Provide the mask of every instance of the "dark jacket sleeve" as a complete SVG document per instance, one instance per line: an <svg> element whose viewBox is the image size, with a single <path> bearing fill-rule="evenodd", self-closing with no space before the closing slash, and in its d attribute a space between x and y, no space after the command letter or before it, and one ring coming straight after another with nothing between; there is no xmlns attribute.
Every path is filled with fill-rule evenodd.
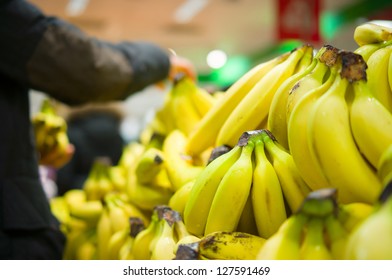
<svg viewBox="0 0 392 280"><path fill-rule="evenodd" d="M44 92L57 99L70 105L81 104L88 102L98 102L112 100L122 100L131 94L167 77L170 65L167 53L162 49L152 43L146 42L122 42L117 44L107 42L88 36L76 27L57 18L44 15L39 9L23 0L0 0L0 72L31 88Z"/></svg>

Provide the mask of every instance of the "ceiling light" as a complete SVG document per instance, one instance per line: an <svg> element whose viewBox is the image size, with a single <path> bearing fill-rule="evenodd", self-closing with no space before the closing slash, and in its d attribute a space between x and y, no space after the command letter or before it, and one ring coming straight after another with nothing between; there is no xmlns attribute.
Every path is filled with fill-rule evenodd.
<svg viewBox="0 0 392 280"><path fill-rule="evenodd" d="M225 65L225 64L227 60L227 56L225 52L221 50L213 50L209 52L207 56L207 63L209 66L210 67L216 69L220 68Z"/></svg>
<svg viewBox="0 0 392 280"><path fill-rule="evenodd" d="M208 3L208 0L188 0L180 6L175 12L174 17L175 21L182 24L190 22L194 16L200 12Z"/></svg>
<svg viewBox="0 0 392 280"><path fill-rule="evenodd" d="M88 4L89 0L69 0L67 5L66 8L66 14L69 16L78 16L82 14L85 10Z"/></svg>

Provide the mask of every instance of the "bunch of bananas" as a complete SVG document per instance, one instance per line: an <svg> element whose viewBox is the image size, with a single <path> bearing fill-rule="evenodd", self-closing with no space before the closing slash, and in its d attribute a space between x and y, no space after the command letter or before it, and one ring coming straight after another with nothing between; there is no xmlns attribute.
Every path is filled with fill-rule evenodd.
<svg viewBox="0 0 392 280"><path fill-rule="evenodd" d="M41 159L45 159L49 155L53 158L62 158L67 152L69 141L67 134L67 126L66 122L62 117L58 115L51 100L45 98L42 103L39 111L33 116L32 121L36 147L36 149Z"/></svg>
<svg viewBox="0 0 392 280"><path fill-rule="evenodd" d="M269 131L264 129L246 132L239 138L237 145L227 152L219 156L209 163L196 178L188 195L184 210L184 219L187 229L193 234L200 237L216 231L239 231L254 234L267 238L275 232L280 225L291 213L296 211L310 190L299 174L296 166L290 154L277 142Z"/></svg>
<svg viewBox="0 0 392 280"><path fill-rule="evenodd" d="M166 135L173 130L177 129L188 136L198 125L198 124L204 116L213 106L216 102L217 98L208 92L203 88L198 86L191 78L183 74L178 74L175 78L172 86L168 94L166 95L163 106L156 113L156 115L152 122L149 126L152 130L160 133Z"/></svg>
<svg viewBox="0 0 392 280"><path fill-rule="evenodd" d="M224 92L209 94L186 76L178 76L168 93L162 107L140 135L140 139L125 146L119 164L113 167L106 159L97 159L82 190L73 190L51 200L52 211L58 217L67 236L65 259L140 259L145 260L196 259L200 260L223 259L253 260L258 259L390 259L391 236L392 128L392 30L367 22L355 30L354 38L359 47L353 53L326 44L317 51L307 44L255 66ZM374 239L381 240L384 246L375 246Z"/></svg>
<svg viewBox="0 0 392 280"><path fill-rule="evenodd" d="M316 191L311 192L306 198L298 211L288 218L280 227L277 232L267 239L259 251L256 258L266 260L317 260L346 259L346 248L351 235L361 224L369 218L373 210L369 205L361 203L349 204L342 205L337 202L336 197L336 189L321 189Z"/></svg>
<svg viewBox="0 0 392 280"><path fill-rule="evenodd" d="M313 47L307 45L281 55L266 62L257 65L236 81L225 93L216 105L211 108L192 132L189 136L189 140L186 148L186 152L192 155L197 155L209 148L224 145L234 146L243 132L267 127L269 109L274 95L278 87L289 77L310 63L309 55Z"/></svg>

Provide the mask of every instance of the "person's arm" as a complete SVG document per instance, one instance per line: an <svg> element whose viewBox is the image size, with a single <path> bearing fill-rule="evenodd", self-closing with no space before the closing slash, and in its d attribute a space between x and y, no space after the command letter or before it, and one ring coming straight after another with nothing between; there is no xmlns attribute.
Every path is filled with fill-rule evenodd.
<svg viewBox="0 0 392 280"><path fill-rule="evenodd" d="M147 86L158 82L168 77L171 72L171 61L167 52L154 44L147 42L124 42L117 44L105 42L89 37L76 27L57 18L47 16L34 6L23 0L1 0L0 5L0 72L12 78L29 87L46 93L58 100L71 105L112 100L121 100Z"/></svg>

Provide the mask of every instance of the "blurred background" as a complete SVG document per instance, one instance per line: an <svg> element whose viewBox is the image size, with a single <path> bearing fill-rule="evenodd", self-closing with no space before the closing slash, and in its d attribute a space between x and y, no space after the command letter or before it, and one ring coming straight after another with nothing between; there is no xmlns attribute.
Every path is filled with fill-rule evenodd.
<svg viewBox="0 0 392 280"><path fill-rule="evenodd" d="M303 43L313 44L317 48L326 43L346 50L355 50L357 46L353 39L353 33L356 26L368 20L392 20L392 1L388 0L180 0L30 0L48 14L60 17L76 25L90 35L111 41L132 40L147 40L169 49L190 60L195 66L199 75L199 84L213 91L226 88L256 64L289 50ZM127 115L122 129L124 137L128 141L135 137L154 110L161 105L163 98L162 90L152 87L129 98L125 103ZM39 98L33 98L33 112L39 102Z"/></svg>

